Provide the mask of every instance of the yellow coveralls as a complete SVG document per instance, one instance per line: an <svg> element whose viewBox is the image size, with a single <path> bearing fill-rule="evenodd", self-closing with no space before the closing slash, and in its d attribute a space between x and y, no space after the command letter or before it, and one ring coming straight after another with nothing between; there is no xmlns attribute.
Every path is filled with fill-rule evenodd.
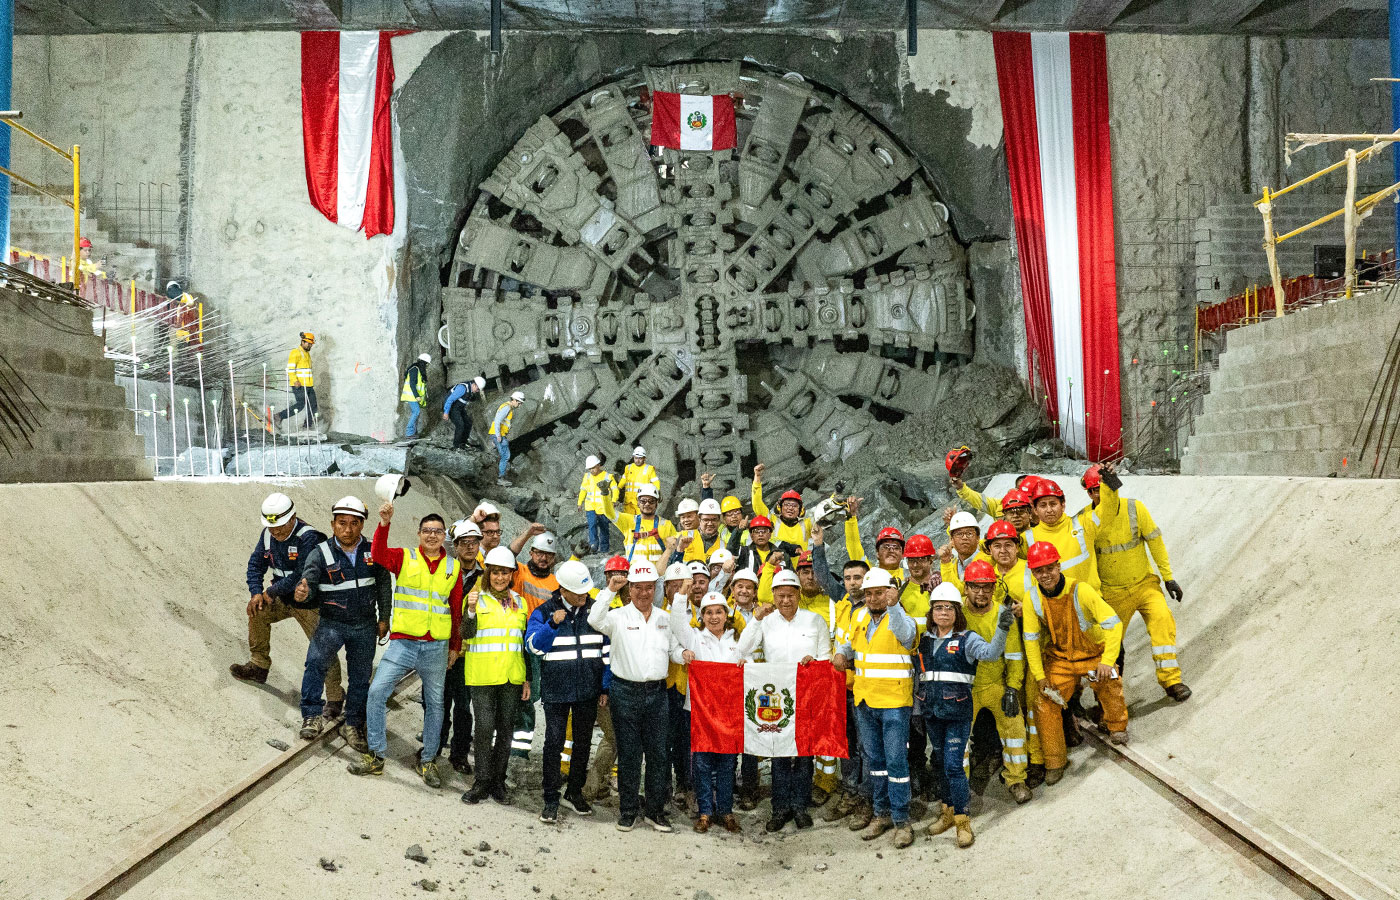
<svg viewBox="0 0 1400 900"><path fill-rule="evenodd" d="M1105 483L1100 486L1100 503L1092 512L1099 523L1096 532L1096 551L1103 598L1122 620L1125 631L1135 612L1141 614L1150 639L1157 680L1164 689L1182 681L1177 655L1175 621L1162 590L1161 584L1148 559L1148 549L1163 580L1172 580L1170 560L1160 531L1142 501L1122 497Z"/></svg>
<svg viewBox="0 0 1400 900"><path fill-rule="evenodd" d="M577 503L584 511L607 516L607 511L604 496L608 498L608 503L616 503L619 495L617 482L608 471L602 471L595 475L585 471L581 483Z"/></svg>
<svg viewBox="0 0 1400 900"><path fill-rule="evenodd" d="M660 489L659 478L655 469L650 463L643 463L640 467L630 462L625 467L621 481L622 503L622 512L635 515L640 511L637 502L637 492L642 484L651 484L659 493Z"/></svg>
<svg viewBox="0 0 1400 900"><path fill-rule="evenodd" d="M314 381L310 356L305 350L298 346L289 353L286 369L289 387L309 387L314 386Z"/></svg>
<svg viewBox="0 0 1400 900"><path fill-rule="evenodd" d="M1023 560L1019 559L1010 569L1004 572L994 563L998 576L998 581L994 590L994 601L1004 604L1013 601L1025 605L1028 591L1035 589L1036 585ZM1026 678L1022 688L1022 707L1026 733L1028 763L1043 766L1044 760L1035 719L1036 694L1034 682Z"/></svg>
<svg viewBox="0 0 1400 900"><path fill-rule="evenodd" d="M1026 727L1022 715L1007 717L1001 707L1004 690L1008 688L1021 692L1026 678L1023 645L1019 627L1009 631L1002 659L979 662L972 686L973 720L974 724L982 709L991 710L1003 748L1003 779L1008 786L1025 781L1028 761L1026 746ZM990 642L995 635L1002 604L994 600L986 612L978 613L965 603L964 612L969 628Z"/></svg>
<svg viewBox="0 0 1400 900"><path fill-rule="evenodd" d="M810 542L812 523L809 517L804 516L794 523L790 525L785 522L764 504L761 482L754 481L751 488L751 504L755 516L763 516L771 519L775 525L771 539L773 543L790 543L804 550L810 549Z"/></svg>
<svg viewBox="0 0 1400 900"><path fill-rule="evenodd" d="M707 540L702 532L697 529L689 544L685 546L683 560L688 563L694 561L698 561L708 565L711 557L716 550L725 546L725 542L718 530L714 538Z"/></svg>
<svg viewBox="0 0 1400 900"><path fill-rule="evenodd" d="M1101 584L1094 550L1097 539L1097 527L1090 510L1084 509L1072 516L1067 513L1053 526L1038 524L1027 530L1025 537L1028 543L1047 541L1054 544L1059 551L1061 570L1066 577L1091 586L1097 594Z"/></svg>

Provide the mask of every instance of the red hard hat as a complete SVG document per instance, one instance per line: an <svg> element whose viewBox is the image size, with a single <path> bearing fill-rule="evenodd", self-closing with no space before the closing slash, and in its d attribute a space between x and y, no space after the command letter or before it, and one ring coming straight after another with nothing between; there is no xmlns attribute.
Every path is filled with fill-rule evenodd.
<svg viewBox="0 0 1400 900"><path fill-rule="evenodd" d="M968 564L964 572L963 581L967 583L990 584L995 583L997 579L995 571L991 563L978 559Z"/></svg>
<svg viewBox="0 0 1400 900"><path fill-rule="evenodd" d="M1099 487L1102 481L1100 464L1094 464L1088 468L1081 477L1081 484L1086 490L1090 490Z"/></svg>
<svg viewBox="0 0 1400 900"><path fill-rule="evenodd" d="M765 516L759 515L754 517L750 520L749 527L751 530L757 528L766 528L771 530L773 526L772 520Z"/></svg>
<svg viewBox="0 0 1400 900"><path fill-rule="evenodd" d="M999 539L1009 539L1015 541L1019 541L1019 536L1014 526L1010 523L1002 520L998 520L990 525L985 536L984 543L988 544L993 541Z"/></svg>
<svg viewBox="0 0 1400 900"><path fill-rule="evenodd" d="M629 562L625 557L618 555L610 558L605 562L603 570L605 574L612 572L630 572L630 567Z"/></svg>
<svg viewBox="0 0 1400 900"><path fill-rule="evenodd" d="M1037 482L1031 494L1032 501L1037 501L1042 498L1052 496L1063 500L1065 495L1057 483L1051 479L1041 478Z"/></svg>
<svg viewBox="0 0 1400 900"><path fill-rule="evenodd" d="M875 542L877 546L881 543L888 540L896 541L901 544L905 544L905 539L902 533L899 529L892 527L884 527L877 535Z"/></svg>
<svg viewBox="0 0 1400 900"><path fill-rule="evenodd" d="M794 568L813 567L812 551L800 551L797 556L795 563Z"/></svg>
<svg viewBox="0 0 1400 900"><path fill-rule="evenodd" d="M91 249L93 245L89 238L82 238L80 241L80 249Z"/></svg>
<svg viewBox="0 0 1400 900"><path fill-rule="evenodd" d="M1019 484L1016 489L1020 490L1030 498L1033 494L1034 489L1041 479L1038 475L1028 475L1021 479Z"/></svg>
<svg viewBox="0 0 1400 900"><path fill-rule="evenodd" d="M1027 567L1033 569L1049 565L1060 561L1060 553L1053 543L1046 541L1037 541L1030 546L1027 553Z"/></svg>
<svg viewBox="0 0 1400 900"><path fill-rule="evenodd" d="M967 468L971 460L972 452L968 446L964 445L949 451L945 457L945 466L950 476L954 478L960 478Z"/></svg>
<svg viewBox="0 0 1400 900"><path fill-rule="evenodd" d="M935 555L935 550L932 540L925 535L917 534L910 537L906 545L904 555L906 559L913 558L926 558Z"/></svg>
<svg viewBox="0 0 1400 900"><path fill-rule="evenodd" d="M784 501L793 500L801 503L802 499L801 494L795 490L788 490L781 495L780 499L780 503Z"/></svg>
<svg viewBox="0 0 1400 900"><path fill-rule="evenodd" d="M1001 503L1003 511L1011 509L1030 507L1031 503L1030 497L1024 490L1018 489L1013 489L1005 494L1002 499Z"/></svg>

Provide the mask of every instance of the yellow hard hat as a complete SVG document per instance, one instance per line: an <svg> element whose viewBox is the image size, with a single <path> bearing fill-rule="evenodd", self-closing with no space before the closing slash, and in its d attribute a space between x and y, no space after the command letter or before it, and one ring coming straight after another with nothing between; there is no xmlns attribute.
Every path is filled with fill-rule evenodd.
<svg viewBox="0 0 1400 900"><path fill-rule="evenodd" d="M730 511L741 510L742 505L738 498L731 496L726 496L721 503L721 512L726 513Z"/></svg>
<svg viewBox="0 0 1400 900"><path fill-rule="evenodd" d="M315 344L315 337L313 333L309 332L301 332L300 335L301 339L307 342Z"/></svg>

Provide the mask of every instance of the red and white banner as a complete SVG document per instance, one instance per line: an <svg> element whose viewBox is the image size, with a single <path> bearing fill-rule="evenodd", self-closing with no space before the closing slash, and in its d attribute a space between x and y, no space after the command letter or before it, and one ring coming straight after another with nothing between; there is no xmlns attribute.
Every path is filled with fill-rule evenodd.
<svg viewBox="0 0 1400 900"><path fill-rule="evenodd" d="M1119 453L1122 437L1112 179L1105 41L1103 34L993 32L1021 275L1030 371L1064 442L1096 460Z"/></svg>
<svg viewBox="0 0 1400 900"><path fill-rule="evenodd" d="M805 666L793 664L748 663L744 665L696 661L689 665L689 690L691 701L691 748L693 752L744 753L767 757L819 756L847 758L845 677L828 662L812 662Z"/></svg>
<svg viewBox="0 0 1400 900"><path fill-rule="evenodd" d="M394 231L394 165L396 137L391 100L394 78L390 38L399 32L331 32L302 32L302 108L306 177L311 204L330 220L370 237Z"/></svg>
<svg viewBox="0 0 1400 900"><path fill-rule="evenodd" d="M736 147L735 115L732 97L725 95L693 95L659 91L652 94L652 117L651 144L683 150L724 150Z"/></svg>

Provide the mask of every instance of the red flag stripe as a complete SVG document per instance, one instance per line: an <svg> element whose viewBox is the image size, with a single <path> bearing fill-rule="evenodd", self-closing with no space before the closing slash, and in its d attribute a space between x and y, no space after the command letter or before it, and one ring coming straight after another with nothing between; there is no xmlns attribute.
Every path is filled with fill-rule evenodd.
<svg viewBox="0 0 1400 900"><path fill-rule="evenodd" d="M798 755L848 758L846 738L846 695L844 674L835 670L830 662L820 661L797 666L796 672L797 716L795 724L795 737Z"/></svg>
<svg viewBox="0 0 1400 900"><path fill-rule="evenodd" d="M310 203L331 221L336 221L338 198L337 189L339 109L339 32L303 32L301 36L302 58L301 89L306 178Z"/></svg>
<svg viewBox="0 0 1400 900"><path fill-rule="evenodd" d="M679 93L655 91L652 95L652 122L650 143L655 146L680 148L680 102Z"/></svg>
<svg viewBox="0 0 1400 900"><path fill-rule="evenodd" d="M713 97L714 107L714 117L712 138L714 151L732 149L736 146L736 126L733 100L728 94Z"/></svg>
<svg viewBox="0 0 1400 900"><path fill-rule="evenodd" d="M737 664L696 661L689 664L688 689L691 701L691 752L704 752L734 754L743 753L745 740L743 686L743 668Z"/></svg>
<svg viewBox="0 0 1400 900"><path fill-rule="evenodd" d="M373 132L365 211L362 224L366 237L392 233L395 214L394 201L392 95L395 76L390 41L392 34L384 31L379 37L379 46L373 119Z"/></svg>

